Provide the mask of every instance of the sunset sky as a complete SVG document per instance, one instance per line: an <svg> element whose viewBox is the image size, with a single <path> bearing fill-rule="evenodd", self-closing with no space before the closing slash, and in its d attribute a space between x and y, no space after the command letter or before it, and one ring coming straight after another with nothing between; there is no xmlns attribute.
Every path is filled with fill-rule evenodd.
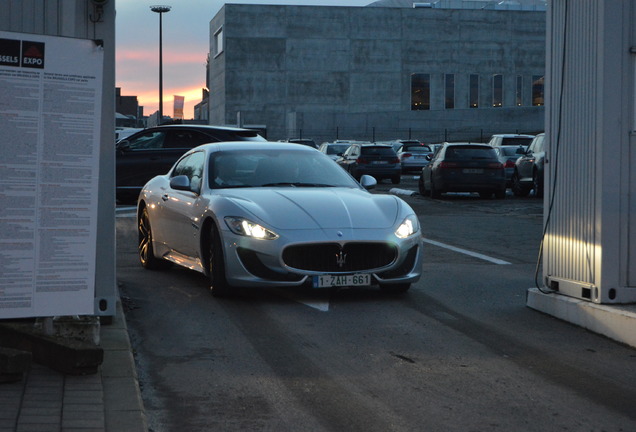
<svg viewBox="0 0 636 432"><path fill-rule="evenodd" d="M195 104L201 101L202 89L205 85L205 67L207 55L209 51L209 23L225 2L221 0L193 0L169 1L165 3L141 0L117 0L116 7L116 84L121 90L122 96L137 96L146 116L150 115L158 109L159 89L159 14L151 11L150 6L159 4L172 6L171 11L163 14L163 110L165 115L173 116L173 95L185 96L184 118L189 119L193 118L193 109ZM228 3L243 4L284 4L338 6L365 6L374 0L235 0Z"/></svg>

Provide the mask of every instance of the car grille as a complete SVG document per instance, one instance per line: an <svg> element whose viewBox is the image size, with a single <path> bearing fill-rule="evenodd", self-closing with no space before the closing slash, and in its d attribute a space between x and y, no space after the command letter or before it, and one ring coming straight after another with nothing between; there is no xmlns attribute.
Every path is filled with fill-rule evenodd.
<svg viewBox="0 0 636 432"><path fill-rule="evenodd" d="M393 263L397 257L397 247L393 244L387 243L358 242L341 245L337 243L312 244L289 246L283 252L283 261L288 267L304 271L335 273L343 273L361 271L367 271L384 267Z"/></svg>

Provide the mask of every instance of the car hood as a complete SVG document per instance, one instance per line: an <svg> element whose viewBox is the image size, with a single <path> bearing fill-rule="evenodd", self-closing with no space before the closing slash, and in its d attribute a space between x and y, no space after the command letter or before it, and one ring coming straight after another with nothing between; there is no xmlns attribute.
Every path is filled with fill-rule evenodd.
<svg viewBox="0 0 636 432"><path fill-rule="evenodd" d="M271 227L279 229L386 229L395 225L400 209L400 202L396 196L372 194L364 190L351 188L259 188L257 189L229 189L220 193L227 199L246 212L246 217L252 216Z"/></svg>

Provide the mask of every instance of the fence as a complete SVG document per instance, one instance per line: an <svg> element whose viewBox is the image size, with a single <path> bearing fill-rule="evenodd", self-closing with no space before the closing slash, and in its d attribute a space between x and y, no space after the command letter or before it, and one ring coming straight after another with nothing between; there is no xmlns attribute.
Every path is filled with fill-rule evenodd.
<svg viewBox="0 0 636 432"><path fill-rule="evenodd" d="M353 128L337 128L330 130L320 129L322 130L305 129L293 130L289 132L287 138L313 139L317 144L339 140L353 140L374 142L389 141L399 139L409 139L418 140L427 143L454 142L488 142L493 134L507 133L514 134L526 134L535 135L543 131L500 130L472 129L429 129L425 130L412 128L396 129L369 127L364 129Z"/></svg>

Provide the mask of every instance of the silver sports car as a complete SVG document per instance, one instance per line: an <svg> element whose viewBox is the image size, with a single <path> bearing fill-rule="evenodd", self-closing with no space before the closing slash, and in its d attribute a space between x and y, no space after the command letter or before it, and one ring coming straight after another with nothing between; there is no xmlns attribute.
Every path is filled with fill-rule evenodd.
<svg viewBox="0 0 636 432"><path fill-rule="evenodd" d="M320 288L355 286L377 286L389 292L404 292L421 277L422 257L422 240L418 218L408 204L396 196L384 194L372 194L365 189L376 186L375 178L364 175L358 183L329 157L312 148L295 144L266 142L227 142L201 145L184 154L166 175L156 176L145 185L138 198L138 247L141 264L148 269L160 268L171 262L208 275L213 295L230 295L234 287L289 287L305 285Z"/></svg>

